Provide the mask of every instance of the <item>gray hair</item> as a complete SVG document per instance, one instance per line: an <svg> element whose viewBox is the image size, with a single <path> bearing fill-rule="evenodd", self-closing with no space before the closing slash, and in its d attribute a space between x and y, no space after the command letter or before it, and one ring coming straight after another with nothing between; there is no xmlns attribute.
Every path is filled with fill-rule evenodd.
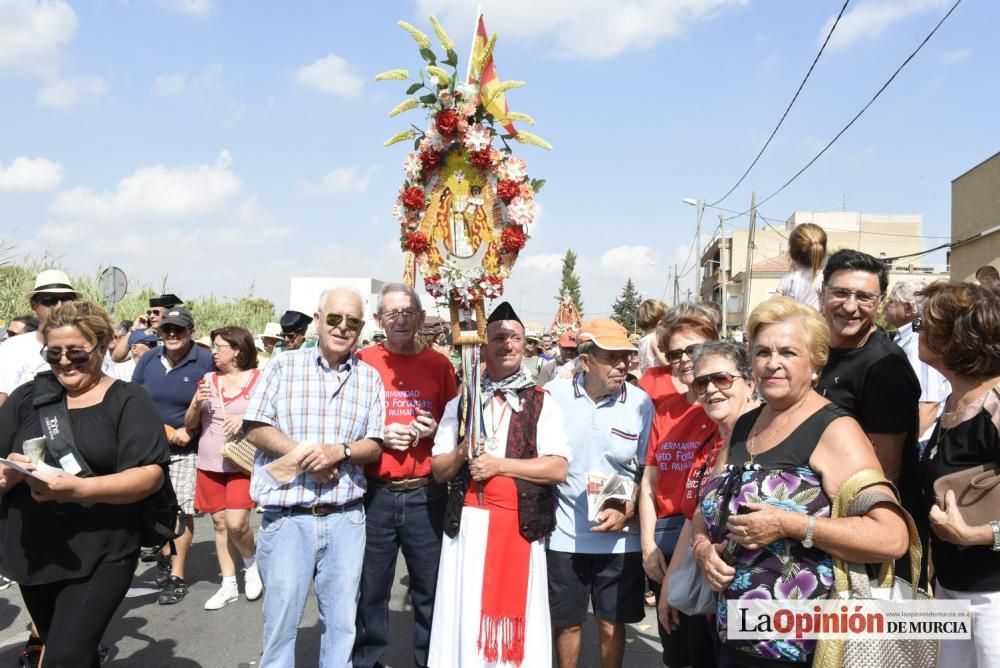
<svg viewBox="0 0 1000 668"><path fill-rule="evenodd" d="M588 340L579 343L577 347L577 354L580 355L586 354L591 356L598 347L594 341Z"/></svg>
<svg viewBox="0 0 1000 668"><path fill-rule="evenodd" d="M668 309L666 313L661 319L658 326L663 329L667 329L675 322L684 317L691 317L700 318L716 324L716 329L721 328L721 311L714 303L708 302L685 302L676 305Z"/></svg>
<svg viewBox="0 0 1000 668"><path fill-rule="evenodd" d="M895 283L890 293L889 298L896 301L913 305L916 310L919 310L924 300L918 295L918 291L924 287L922 283L915 281L900 281Z"/></svg>
<svg viewBox="0 0 1000 668"><path fill-rule="evenodd" d="M725 340L707 342L697 347L693 355L693 363L695 368L706 359L713 357L721 357L730 361L740 376L747 380L752 379L752 371L748 356L747 349L744 344Z"/></svg>
<svg viewBox="0 0 1000 668"><path fill-rule="evenodd" d="M317 310L322 312L326 301L329 295L336 292L341 292L348 293L356 297L361 304L362 314L364 313L365 301L360 292L354 288L347 286L336 286L324 289L319 296Z"/></svg>
<svg viewBox="0 0 1000 668"><path fill-rule="evenodd" d="M410 285L400 282L390 282L384 284L378 295L376 313L382 314L384 310L384 298L387 294L394 293L405 293L410 299L412 304L420 311L424 311L420 298L415 289Z"/></svg>

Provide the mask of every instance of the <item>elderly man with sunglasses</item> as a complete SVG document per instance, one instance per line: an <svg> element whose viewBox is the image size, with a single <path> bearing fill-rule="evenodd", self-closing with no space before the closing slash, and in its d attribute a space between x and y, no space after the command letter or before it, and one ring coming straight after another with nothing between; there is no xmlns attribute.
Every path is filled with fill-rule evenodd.
<svg viewBox="0 0 1000 668"><path fill-rule="evenodd" d="M295 644L298 626L311 588L315 585L323 631L318 666L351 665L355 635L357 604L366 540L363 499L367 484L363 465L379 460L385 427L385 392L378 370L359 360L354 352L364 323L362 296L348 288L334 288L323 291L314 318L319 338L317 348L303 348L274 357L254 389L244 418L247 437L259 450L252 477L251 496L264 509L257 545L258 566L265 586L262 668L282 668L295 665Z"/></svg>
<svg viewBox="0 0 1000 668"><path fill-rule="evenodd" d="M156 335L164 315L171 309L185 304L177 295L170 293L165 293L149 299L149 307L144 314L137 316L131 327L130 332L144 331L149 334ZM123 362L130 359L131 347L126 337L117 340L110 350L111 359L117 363Z"/></svg>
<svg viewBox="0 0 1000 668"><path fill-rule="evenodd" d="M387 408L385 434L380 458L367 466L368 486L365 501L367 535L353 660L355 668L379 667L389 644L389 603L398 552L402 550L410 580L409 592L414 614L413 658L416 666L426 666L441 544L446 496L446 486L435 482L431 474L431 454L437 426L449 401L456 395L455 370L448 358L418 340L417 335L426 315L415 289L403 283L385 283L379 295L375 318L387 336L385 342L360 350L358 357L378 370L385 388Z"/></svg>
<svg viewBox="0 0 1000 668"><path fill-rule="evenodd" d="M570 379L556 379L546 385L564 415L568 442L573 453L566 482L556 486L556 527L549 540L547 556L551 616L560 666L576 666L579 657L583 622L590 602L597 620L603 666L622 666L625 642L625 624L639 621L644 617L643 603L644 581L640 535L631 521L635 513L635 500L654 414L653 403L645 392L624 382L631 359L637 352L624 327L612 320L594 320L584 325L577 338L580 372ZM614 475L619 479L624 498L600 504L600 494Z"/></svg>
<svg viewBox="0 0 1000 668"><path fill-rule="evenodd" d="M184 427L184 416L197 390L198 384L205 374L215 370L211 352L193 343L195 324L191 312L181 307L173 307L157 318L157 331L164 345L144 353L138 361L132 377L133 382L145 386L167 428L171 459L169 473L180 506L185 515L183 534L175 541L176 553L172 558L161 552L160 571L155 583L163 588L157 601L161 605L175 604L183 600L188 591L185 569L187 557L193 540L194 497L198 446L198 434L188 432Z"/></svg>
<svg viewBox="0 0 1000 668"><path fill-rule="evenodd" d="M40 272L36 278L34 288L26 294L34 314L38 319L37 331L10 339L0 346L0 405L19 386L32 380L37 373L49 369L49 365L40 355L43 345L41 330L51 313L57 309L64 303L78 299L79 295L70 283L68 276L60 270L51 269Z"/></svg>

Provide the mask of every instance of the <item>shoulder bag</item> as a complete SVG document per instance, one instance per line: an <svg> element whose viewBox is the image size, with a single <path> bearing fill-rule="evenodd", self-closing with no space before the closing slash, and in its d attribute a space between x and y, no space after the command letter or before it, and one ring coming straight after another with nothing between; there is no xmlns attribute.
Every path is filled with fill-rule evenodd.
<svg viewBox="0 0 1000 668"><path fill-rule="evenodd" d="M232 438L227 440L223 444L221 452L224 459L249 476L252 472L257 448L247 440L242 431ZM223 395L221 384L216 373L214 380L222 409L223 422L227 419L225 404L225 399ZM260 373L255 370L251 377L248 387L254 385Z"/></svg>
<svg viewBox="0 0 1000 668"><path fill-rule="evenodd" d="M878 599L892 601L926 600L933 596L918 587L921 558L921 543L913 519L898 502L899 493L880 471L865 468L851 476L838 491L831 513L833 519L866 514L877 503L888 503L896 507L903 517L908 529L911 582L895 577L893 560L882 564L877 578L871 578L866 565L834 558L835 587L830 596L841 599ZM815 668L882 668L886 666L909 668L935 668L940 641L927 639L854 639L848 640L820 639L817 643L813 664ZM869 487L885 484L893 489L895 498L880 492L865 492Z"/></svg>

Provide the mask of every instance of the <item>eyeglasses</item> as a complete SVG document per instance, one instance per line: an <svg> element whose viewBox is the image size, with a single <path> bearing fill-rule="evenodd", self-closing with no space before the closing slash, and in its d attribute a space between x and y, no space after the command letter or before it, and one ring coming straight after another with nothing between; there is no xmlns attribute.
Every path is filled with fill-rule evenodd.
<svg viewBox="0 0 1000 668"><path fill-rule="evenodd" d="M412 319L418 315L419 311L407 309L408 310L397 310L385 312L380 314L383 319L388 320L395 320L401 317L408 319Z"/></svg>
<svg viewBox="0 0 1000 668"><path fill-rule="evenodd" d="M48 295L37 295L31 300L35 303L50 308L55 306L58 304L74 301L75 296L64 295L46 294Z"/></svg>
<svg viewBox="0 0 1000 668"><path fill-rule="evenodd" d="M40 354L45 361L51 365L59 364L64 356L72 364L82 364L89 361L96 347L89 350L83 348L55 349L49 348L46 346L41 349Z"/></svg>
<svg viewBox="0 0 1000 668"><path fill-rule="evenodd" d="M691 387L697 395L701 395L706 394L709 382L719 390L726 390L731 388L736 379L741 378L727 372L716 372L697 377L692 382Z"/></svg>
<svg viewBox="0 0 1000 668"><path fill-rule="evenodd" d="M175 325L164 325L159 328L159 332L166 337L179 337L189 330Z"/></svg>
<svg viewBox="0 0 1000 668"><path fill-rule="evenodd" d="M234 348L235 346L228 344L214 344L210 346L210 351L214 353L215 352L219 352L223 348Z"/></svg>
<svg viewBox="0 0 1000 668"><path fill-rule="evenodd" d="M157 309L149 309L151 310L147 310L146 315L149 316L155 316L159 317L163 315L163 311L161 311Z"/></svg>
<svg viewBox="0 0 1000 668"><path fill-rule="evenodd" d="M602 363L614 366L621 364L628 364L633 353L628 351L607 351L600 349L590 354L590 358L595 358Z"/></svg>
<svg viewBox="0 0 1000 668"><path fill-rule="evenodd" d="M304 336L306 330L299 330L301 331L285 332L281 332L280 337L288 341L294 340L295 338L300 336Z"/></svg>
<svg viewBox="0 0 1000 668"><path fill-rule="evenodd" d="M911 324L913 333L919 332L926 329L925 325L923 322L922 317L916 317Z"/></svg>
<svg viewBox="0 0 1000 668"><path fill-rule="evenodd" d="M853 296L858 304L864 306L873 306L880 298L881 294L874 294L862 291L857 291L841 288L830 287L828 290L832 298L830 301L837 303L845 302Z"/></svg>
<svg viewBox="0 0 1000 668"><path fill-rule="evenodd" d="M346 328L351 331L356 332L360 332L364 325L364 320L357 317L334 313L328 313L325 318L326 324L331 327L336 328L340 326L342 322L346 322Z"/></svg>
<svg viewBox="0 0 1000 668"><path fill-rule="evenodd" d="M667 361L671 364L675 364L681 361L685 355L690 359L702 344L692 344L682 349L675 349L668 351L666 355Z"/></svg>

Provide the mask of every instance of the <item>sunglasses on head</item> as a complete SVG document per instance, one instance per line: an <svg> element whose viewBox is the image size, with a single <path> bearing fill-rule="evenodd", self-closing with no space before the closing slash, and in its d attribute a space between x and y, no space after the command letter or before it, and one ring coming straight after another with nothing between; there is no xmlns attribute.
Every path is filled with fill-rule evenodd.
<svg viewBox="0 0 1000 668"><path fill-rule="evenodd" d="M42 357L48 364L53 365L59 364L64 356L72 364L82 364L89 361L96 347L89 350L81 348L70 348L65 350L57 348L50 348L46 346L41 349L40 353Z"/></svg>
<svg viewBox="0 0 1000 668"><path fill-rule="evenodd" d="M691 387L697 395L702 395L706 393L710 382L719 390L726 390L732 387L735 381L739 377L727 372L716 372L697 377L692 382Z"/></svg>
<svg viewBox="0 0 1000 668"><path fill-rule="evenodd" d="M364 325L364 320L357 317L334 313L330 313L326 315L325 320L327 325L335 328L340 326L342 322L346 322L346 328L352 332L360 332Z"/></svg>
<svg viewBox="0 0 1000 668"><path fill-rule="evenodd" d="M703 344L692 344L682 349L675 349L668 351L666 355L667 361L671 364L675 364L681 361L684 355L691 359L693 353Z"/></svg>
<svg viewBox="0 0 1000 668"><path fill-rule="evenodd" d="M33 298L33 302L49 308L56 306L58 304L74 301L75 297L67 295L37 295Z"/></svg>

